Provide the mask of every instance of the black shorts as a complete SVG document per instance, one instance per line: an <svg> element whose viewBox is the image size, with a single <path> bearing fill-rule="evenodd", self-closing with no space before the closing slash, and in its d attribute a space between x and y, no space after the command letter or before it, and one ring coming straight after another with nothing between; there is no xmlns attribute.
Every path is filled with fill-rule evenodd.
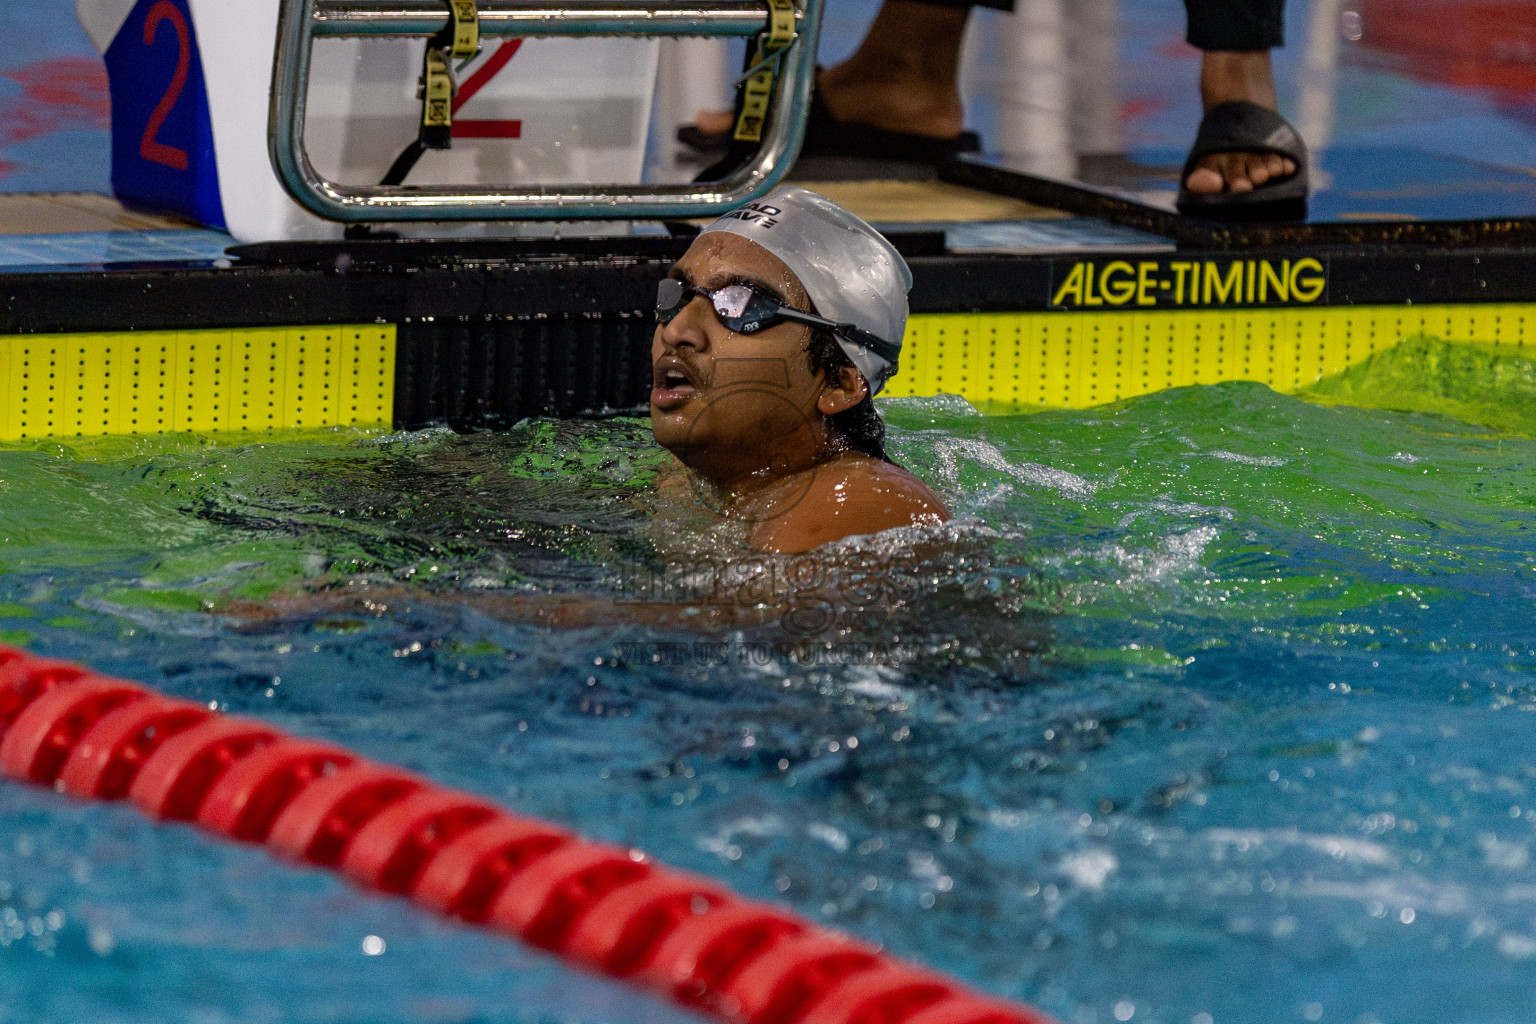
<svg viewBox="0 0 1536 1024"><path fill-rule="evenodd" d="M1284 0L1184 0L1188 17L1186 38L1190 44L1207 51L1254 51L1284 46L1283 21ZM920 0L935 6L962 8L981 6L1007 11L1013 11L1014 0Z"/></svg>

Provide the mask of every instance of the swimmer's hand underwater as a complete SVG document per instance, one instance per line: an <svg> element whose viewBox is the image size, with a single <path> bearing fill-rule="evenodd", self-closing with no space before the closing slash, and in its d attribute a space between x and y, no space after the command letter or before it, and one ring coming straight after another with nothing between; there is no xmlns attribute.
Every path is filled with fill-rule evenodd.
<svg viewBox="0 0 1536 1024"><path fill-rule="evenodd" d="M842 539L904 526L941 524L950 516L941 499L914 475L884 458L884 425L870 398L894 371L906 318L910 273L896 250L871 227L819 195L787 187L706 227L658 289L657 328L653 338L651 416L655 438L717 499L720 514L752 523L751 544L760 550L791 555Z"/></svg>

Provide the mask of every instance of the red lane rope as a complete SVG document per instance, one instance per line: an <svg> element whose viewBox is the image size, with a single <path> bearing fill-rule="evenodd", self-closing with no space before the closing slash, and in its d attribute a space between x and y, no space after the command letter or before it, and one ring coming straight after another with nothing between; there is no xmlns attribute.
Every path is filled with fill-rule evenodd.
<svg viewBox="0 0 1536 1024"><path fill-rule="evenodd" d="M405 896L427 909L517 937L587 969L634 984L733 1024L1052 1024L1036 1010L995 1001L773 905L747 901L710 880L665 868L636 851L586 841L556 826L511 814L491 803L327 744L292 737L259 722L227 715L62 661L42 659L0 644L0 769L8 776L85 798L131 801L151 818L188 821L232 839L264 844L278 856L336 869L361 886Z"/></svg>

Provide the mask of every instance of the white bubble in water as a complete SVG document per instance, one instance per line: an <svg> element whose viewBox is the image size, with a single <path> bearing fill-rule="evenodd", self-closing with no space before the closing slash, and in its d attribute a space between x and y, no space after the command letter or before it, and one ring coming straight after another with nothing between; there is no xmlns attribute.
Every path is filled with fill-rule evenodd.
<svg viewBox="0 0 1536 1024"><path fill-rule="evenodd" d="M385 942L380 936L374 935L368 935L362 940L361 947L364 954L370 956L377 956L383 954L387 948Z"/></svg>
<svg viewBox="0 0 1536 1024"><path fill-rule="evenodd" d="M1121 1000L1114 1005L1113 1013L1116 1020L1122 1022L1129 1021L1134 1016L1136 1008L1134 1003L1128 1000Z"/></svg>
<svg viewBox="0 0 1536 1024"><path fill-rule="evenodd" d="M1208 453L1219 459L1250 465L1268 467L1278 467L1287 465L1289 460L1279 456L1251 456L1224 450L1214 450Z"/></svg>
<svg viewBox="0 0 1536 1024"><path fill-rule="evenodd" d="M1504 932L1498 939L1496 945L1499 952L1508 959L1521 960L1530 959L1536 956L1536 937L1529 936L1511 932Z"/></svg>
<svg viewBox="0 0 1536 1024"><path fill-rule="evenodd" d="M89 948L99 956L105 957L111 954L115 947L115 938L111 932L104 928L98 927L92 927L88 930L87 939Z"/></svg>

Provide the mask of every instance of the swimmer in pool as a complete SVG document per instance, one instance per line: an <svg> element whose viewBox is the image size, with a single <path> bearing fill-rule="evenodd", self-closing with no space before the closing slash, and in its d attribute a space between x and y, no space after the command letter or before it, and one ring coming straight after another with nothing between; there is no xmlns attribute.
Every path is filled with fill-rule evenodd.
<svg viewBox="0 0 1536 1024"><path fill-rule="evenodd" d="M674 456L658 480L662 533L687 532L674 513L696 514L700 501L760 552L793 556L845 538L909 526L935 526L951 519L941 499L916 477L884 456L884 423L871 399L896 370L907 314L908 267L892 245L869 225L818 194L788 186L707 226L658 287L650 412L655 439ZM702 628L758 625L778 621L785 610L773 601L755 600L706 605L626 601L586 594L474 594L473 606L495 617L560 626L645 622ZM225 613L254 620L358 604L368 609L425 600L427 595L389 586L349 587L323 594L275 595L260 603L228 602ZM818 594L830 604L848 604L846 594Z"/></svg>
<svg viewBox="0 0 1536 1024"><path fill-rule="evenodd" d="M910 272L895 247L869 225L816 192L787 186L708 225L658 287L650 411L655 440L674 455L673 473L684 472L722 516L751 523L750 544L761 551L801 553L844 538L904 526L939 524L950 517L941 499L916 477L884 456L884 424L872 400L896 369L905 326Z"/></svg>

